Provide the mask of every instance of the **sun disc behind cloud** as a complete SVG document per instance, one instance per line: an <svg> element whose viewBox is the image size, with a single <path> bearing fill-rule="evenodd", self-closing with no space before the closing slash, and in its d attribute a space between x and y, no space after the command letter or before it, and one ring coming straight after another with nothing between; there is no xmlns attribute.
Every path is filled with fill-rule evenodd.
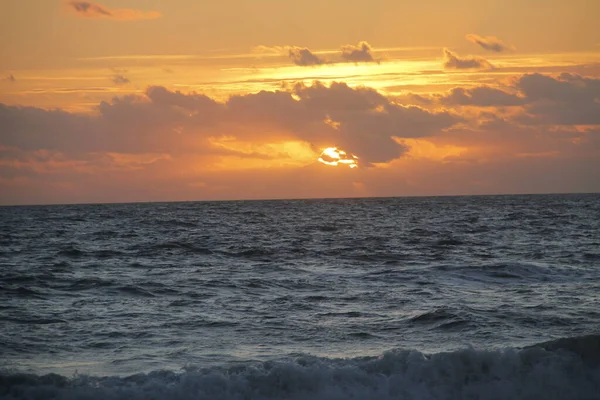
<svg viewBox="0 0 600 400"><path fill-rule="evenodd" d="M342 150L337 147L328 147L323 150L319 156L318 161L324 164L332 166L346 165L351 168L358 168L358 157L352 154L348 154L348 153Z"/></svg>

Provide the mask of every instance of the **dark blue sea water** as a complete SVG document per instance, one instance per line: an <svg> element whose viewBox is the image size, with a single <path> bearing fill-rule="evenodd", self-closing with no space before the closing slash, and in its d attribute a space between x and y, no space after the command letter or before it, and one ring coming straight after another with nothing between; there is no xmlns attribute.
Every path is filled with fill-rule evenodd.
<svg viewBox="0 0 600 400"><path fill-rule="evenodd" d="M564 399L600 399L600 195L559 195L211 202L0 207L0 399Z"/></svg>

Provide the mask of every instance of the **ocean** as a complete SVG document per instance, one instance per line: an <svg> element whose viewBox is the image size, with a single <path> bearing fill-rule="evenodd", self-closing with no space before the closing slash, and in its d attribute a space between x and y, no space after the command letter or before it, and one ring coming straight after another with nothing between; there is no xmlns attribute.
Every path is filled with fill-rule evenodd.
<svg viewBox="0 0 600 400"><path fill-rule="evenodd" d="M293 399L600 399L600 194L594 194L535 195L110 204L0 207L0 399Z"/></svg>

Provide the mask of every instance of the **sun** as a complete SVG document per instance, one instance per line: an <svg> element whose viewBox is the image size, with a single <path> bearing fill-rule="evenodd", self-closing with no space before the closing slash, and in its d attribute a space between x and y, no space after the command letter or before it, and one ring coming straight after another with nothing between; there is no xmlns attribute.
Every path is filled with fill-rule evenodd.
<svg viewBox="0 0 600 400"><path fill-rule="evenodd" d="M323 150L319 156L318 161L324 164L332 166L345 165L351 168L358 168L358 157L352 154L348 154L348 153L342 150L337 147L328 147Z"/></svg>

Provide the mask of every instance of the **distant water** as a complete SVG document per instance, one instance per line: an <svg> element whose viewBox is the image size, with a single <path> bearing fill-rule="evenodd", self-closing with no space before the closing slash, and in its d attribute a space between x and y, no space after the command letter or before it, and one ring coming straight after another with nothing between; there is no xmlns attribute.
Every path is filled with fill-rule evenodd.
<svg viewBox="0 0 600 400"><path fill-rule="evenodd" d="M554 399L600 399L600 195L540 195L457 197L173 203L0 207L0 399Z"/></svg>

